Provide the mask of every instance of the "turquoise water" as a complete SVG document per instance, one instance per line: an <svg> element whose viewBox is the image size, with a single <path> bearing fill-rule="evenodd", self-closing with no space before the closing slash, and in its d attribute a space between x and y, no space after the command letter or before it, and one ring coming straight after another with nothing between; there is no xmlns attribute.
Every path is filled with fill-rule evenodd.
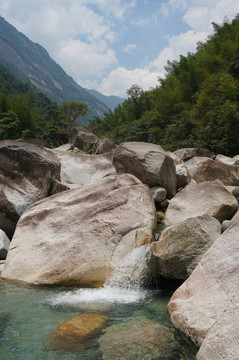
<svg viewBox="0 0 239 360"><path fill-rule="evenodd" d="M161 292L112 288L94 289L81 289L32 287L0 280L0 359L3 360L65 360L82 359L93 360L102 359L98 346L97 339L93 339L88 344L85 350L80 352L55 351L49 348L48 343L52 333L60 324L71 318L86 312L96 312L107 315L111 324L121 323L137 317L150 319L161 323L165 325L170 326L169 320L165 312L165 309L170 295ZM182 354L172 355L172 359L195 359L188 349L181 351L188 354L184 358Z"/></svg>

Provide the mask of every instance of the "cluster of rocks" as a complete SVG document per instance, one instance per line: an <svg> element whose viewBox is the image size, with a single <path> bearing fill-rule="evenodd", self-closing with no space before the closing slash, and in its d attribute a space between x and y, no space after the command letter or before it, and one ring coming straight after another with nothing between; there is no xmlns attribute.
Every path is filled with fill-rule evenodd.
<svg viewBox="0 0 239 360"><path fill-rule="evenodd" d="M168 311L175 326L189 336L200 349L196 359L236 359L238 355L237 297L239 290L237 275L239 244L238 238L239 156L231 158L221 155L214 156L209 150L197 148L181 149L172 153L164 151L160 145L138 142L130 142L117 145L107 139L100 139L83 128L77 127L72 131L71 143L53 150L20 141L0 141L0 230L0 251L1 259L5 258L9 246L7 258L1 278L36 284L57 284L87 286L101 286L132 250L143 245L151 250L150 270L151 274L158 274L164 278L185 280L174 294L168 305ZM111 341L106 332L105 337L106 344Z"/></svg>

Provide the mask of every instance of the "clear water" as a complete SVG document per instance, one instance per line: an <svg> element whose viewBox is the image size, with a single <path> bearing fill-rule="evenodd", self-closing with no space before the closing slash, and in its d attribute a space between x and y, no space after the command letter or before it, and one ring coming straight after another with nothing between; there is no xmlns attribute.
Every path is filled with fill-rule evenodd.
<svg viewBox="0 0 239 360"><path fill-rule="evenodd" d="M96 312L108 315L111 324L120 323L127 321L134 318L145 318L160 322L165 325L170 326L165 310L170 295L161 292L154 292L147 290L121 288L108 286L100 289L81 289L32 287L24 285L0 280L0 360L64 360L82 359L93 360L102 359L98 346L97 339L93 338L83 352L55 351L49 348L48 342L53 331L62 323L71 318L86 312ZM195 359L188 349L181 351L188 356L180 354L176 357L172 355L172 359Z"/></svg>

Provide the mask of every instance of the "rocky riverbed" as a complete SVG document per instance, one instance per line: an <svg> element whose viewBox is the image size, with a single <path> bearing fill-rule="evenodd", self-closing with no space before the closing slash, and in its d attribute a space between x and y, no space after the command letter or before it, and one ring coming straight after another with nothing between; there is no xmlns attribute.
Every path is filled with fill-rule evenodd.
<svg viewBox="0 0 239 360"><path fill-rule="evenodd" d="M159 145L133 142L116 145L107 140L101 141L81 128L75 128L72 143L52 150L19 141L8 140L0 142L0 250L1 260L6 260L1 279L27 283L31 285L45 285L99 287L106 283L128 260L135 249L141 249L148 254L144 270L139 274L137 269L131 269L127 284L139 284L146 287L156 275L166 279L177 279L183 282L173 295L167 307L172 323L199 347L197 359L235 359L239 358L237 303L239 288L237 277L239 246L238 236L239 156L232 158L213 154L206 149L194 148L177 150L173 153L167 152ZM103 347L109 336L107 331L102 341ZM147 322L141 326L149 327ZM92 143L86 147L87 141Z"/></svg>

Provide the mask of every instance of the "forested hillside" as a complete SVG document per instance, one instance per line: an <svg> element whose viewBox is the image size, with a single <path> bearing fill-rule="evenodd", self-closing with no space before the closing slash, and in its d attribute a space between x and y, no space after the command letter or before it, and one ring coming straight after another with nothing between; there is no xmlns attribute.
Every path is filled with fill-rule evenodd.
<svg viewBox="0 0 239 360"><path fill-rule="evenodd" d="M29 83L33 89L46 95L53 101L60 105L64 102L73 100L87 104L88 108L87 116L84 119L84 123L87 124L88 120L96 115L102 117L108 110L107 106L81 87L69 76L65 72L49 55L45 49L40 45L33 42L15 28L0 16L0 63L11 71L19 80Z"/></svg>
<svg viewBox="0 0 239 360"><path fill-rule="evenodd" d="M6 68L0 65L0 82L1 86L0 91L0 140L9 139L19 139L38 138L47 142L54 147L68 142L70 129L76 120L80 115L85 114L87 106L82 103L78 103L73 101L69 102L65 102L60 106L53 102L44 94L33 91L28 83L24 83L19 80ZM68 114L71 114L70 119Z"/></svg>
<svg viewBox="0 0 239 360"><path fill-rule="evenodd" d="M144 91L137 85L133 85L128 91L128 99L103 119L96 118L90 122L89 129L100 136L105 135L113 138L116 142L129 141L142 141L158 143L168 150L174 150L181 147L189 147L196 146L205 147L215 152L230 155L239 154L239 15L230 23L226 21L221 27L213 22L214 34L204 43L198 43L196 54L190 53L186 56L181 56L179 61L168 62L166 69L166 75L164 79L160 78L158 86L151 91Z"/></svg>

